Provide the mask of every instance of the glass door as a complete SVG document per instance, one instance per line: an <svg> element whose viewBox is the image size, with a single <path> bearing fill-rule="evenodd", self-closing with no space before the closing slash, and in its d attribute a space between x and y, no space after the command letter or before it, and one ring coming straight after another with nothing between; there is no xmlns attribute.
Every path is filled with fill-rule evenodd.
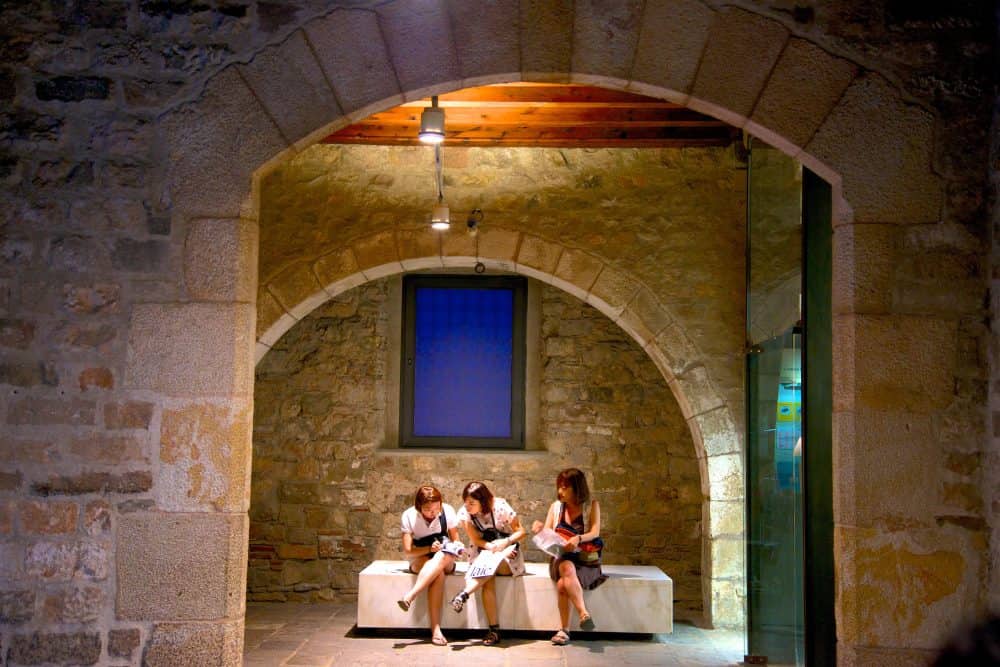
<svg viewBox="0 0 1000 667"><path fill-rule="evenodd" d="M749 348L746 360L747 380L747 474L748 658L769 664L804 665L802 474L802 233L801 214L802 170L798 163L770 147L755 141L751 146L748 176L748 272L747 335Z"/></svg>
<svg viewBox="0 0 1000 667"><path fill-rule="evenodd" d="M833 604L832 501L832 453L831 195L829 186L795 161L769 146L755 141L751 143L748 177L747 289L747 446L746 455L748 628L746 650L750 664L826 666L836 664Z"/></svg>

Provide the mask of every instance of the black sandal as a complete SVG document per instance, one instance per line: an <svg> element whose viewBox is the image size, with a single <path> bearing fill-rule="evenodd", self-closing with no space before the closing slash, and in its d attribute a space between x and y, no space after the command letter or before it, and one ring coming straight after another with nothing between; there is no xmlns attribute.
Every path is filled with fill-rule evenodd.
<svg viewBox="0 0 1000 667"><path fill-rule="evenodd" d="M492 646L497 645L500 641L500 637L499 632L493 629L490 629L485 636L482 642L483 646Z"/></svg>
<svg viewBox="0 0 1000 667"><path fill-rule="evenodd" d="M453 598L450 604L456 613L460 613L463 609L466 602L469 598L469 594L463 591L462 591Z"/></svg>

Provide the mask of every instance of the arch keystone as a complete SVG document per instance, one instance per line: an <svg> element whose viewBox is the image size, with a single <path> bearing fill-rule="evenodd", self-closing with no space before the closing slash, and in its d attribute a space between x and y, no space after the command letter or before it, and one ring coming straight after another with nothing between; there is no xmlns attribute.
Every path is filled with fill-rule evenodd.
<svg viewBox="0 0 1000 667"><path fill-rule="evenodd" d="M462 30L453 34L462 78L468 81L503 73L520 75L519 33L510 27L519 25L519 0L497 0L487 3L469 2L449 0L448 9L453 25L463 26Z"/></svg>
<svg viewBox="0 0 1000 667"><path fill-rule="evenodd" d="M427 225L414 229L399 229L396 233L399 258L405 270L415 270L425 268L439 268L443 266L439 251L442 242L441 233L434 230Z"/></svg>
<svg viewBox="0 0 1000 667"><path fill-rule="evenodd" d="M542 81L567 81L572 58L573 32L573 22L565 20L567 16L572 16L575 8L574 0L520 0L520 19L521 67L525 78Z"/></svg>
<svg viewBox="0 0 1000 667"><path fill-rule="evenodd" d="M510 262L516 261L521 234L517 231L508 229L488 227L479 231L478 237L478 248L481 256L492 258L499 261Z"/></svg>
<svg viewBox="0 0 1000 667"><path fill-rule="evenodd" d="M443 234L435 233L444 265L452 265L452 260L461 257L475 257L477 249L477 236L480 243L480 252L485 255L491 254L482 250L482 241L485 230L479 230L476 238L463 231L453 231ZM438 253L438 244L433 247L433 253Z"/></svg>
<svg viewBox="0 0 1000 667"><path fill-rule="evenodd" d="M615 2L576 2L575 7L573 42L576 47L573 51L572 68L574 73L604 77L616 80L624 80L629 76L638 40L643 2L639 0L619 0Z"/></svg>
<svg viewBox="0 0 1000 667"><path fill-rule="evenodd" d="M403 91L405 99L412 100L421 98L436 91L442 92L460 87L461 72L454 45L454 39L444 2L406 3L395 2L381 5L376 9L393 69Z"/></svg>

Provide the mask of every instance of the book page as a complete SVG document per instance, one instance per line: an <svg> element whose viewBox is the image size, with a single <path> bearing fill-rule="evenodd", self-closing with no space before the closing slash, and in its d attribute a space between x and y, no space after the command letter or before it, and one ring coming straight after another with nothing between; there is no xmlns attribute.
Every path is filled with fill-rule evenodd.
<svg viewBox="0 0 1000 667"><path fill-rule="evenodd" d="M544 528L533 536L532 540L536 547L548 554L554 557L560 557L566 552L567 541L552 529Z"/></svg>

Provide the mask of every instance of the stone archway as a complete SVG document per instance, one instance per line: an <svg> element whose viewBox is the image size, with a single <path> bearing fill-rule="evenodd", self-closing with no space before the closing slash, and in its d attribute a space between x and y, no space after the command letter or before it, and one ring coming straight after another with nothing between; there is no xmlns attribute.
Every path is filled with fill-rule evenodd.
<svg viewBox="0 0 1000 667"><path fill-rule="evenodd" d="M470 269L480 260L490 269L524 275L559 288L590 304L624 330L653 360L678 403L692 436L701 474L703 505L703 605L708 620L727 627L742 624L742 613L733 607L714 608L715 601L742 589L743 499L742 437L725 399L716 391L692 341L658 299L642 282L586 253L515 230L493 229L484 232L478 256L465 255L471 248L467 238L452 244L439 244L439 233L428 230L415 233L378 233L322 254L313 264L297 264L260 289L261 301L270 309L264 329L257 341L256 358L259 362L284 333L320 305L343 292L375 279L412 270L462 267ZM420 254L438 245L439 253L428 256Z"/></svg>
<svg viewBox="0 0 1000 667"><path fill-rule="evenodd" d="M886 78L824 50L780 21L735 8L714 9L692 1L625 6L608 13L581 2L569 22L561 6L500 3L484 8L431 6L418 11L401 3L385 3L376 10L337 10L293 33L282 45L263 51L247 66L228 68L209 81L201 98L160 120L174 219L187 233L185 273L189 301L135 307L131 320L129 369L133 387L204 403L206 396L246 398L251 383L255 268L256 177L331 129L403 100L494 81L565 80L633 90L681 102L759 134L831 181L835 195L834 342L835 394L834 434L838 636L845 658L865 655L866 647L931 646L937 620L951 617L976 598L977 552L969 536L914 518L915 523L895 520L912 512L881 491L878 478L867 475L879 456L861 445L865 433L897 422L901 412L926 420L947 408L955 352L954 325L945 318L894 313L886 296L893 285L878 247L891 225L935 222L940 215L945 183L931 165L935 120ZM912 562L948 561L948 589L912 609L905 622L876 600L907 599L912 585L907 568L867 568L865 563L886 558ZM211 511L231 512L223 521L237 525L246 503L223 507L198 502L182 506L214 522ZM221 481L245 496L245 469L219 472ZM144 582L154 590L169 590L175 583L151 576ZM240 618L228 606L197 618ZM226 558L235 571L246 552L235 548ZM184 608L170 617L180 621L192 617ZM160 334L165 329L177 334L164 342ZM879 350L898 350L886 358Z"/></svg>

